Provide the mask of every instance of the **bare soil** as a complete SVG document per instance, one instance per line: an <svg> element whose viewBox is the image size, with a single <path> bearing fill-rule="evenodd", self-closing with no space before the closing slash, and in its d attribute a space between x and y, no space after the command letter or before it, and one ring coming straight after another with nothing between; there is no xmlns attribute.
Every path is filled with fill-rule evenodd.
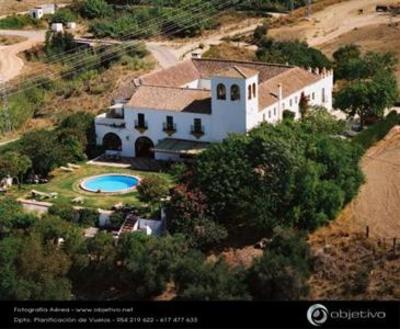
<svg viewBox="0 0 400 329"><path fill-rule="evenodd" d="M351 0L349 1L330 1L335 4L327 6L327 1L322 1L314 6L314 12L310 19L298 17L298 11L296 17L292 19L295 24L280 24L278 28L271 29L269 34L276 39L281 40L300 40L305 41L312 46L317 46L328 42L354 29L389 22L390 16L386 14L374 12L377 4L393 4L393 0ZM318 5L322 6L326 2L325 6L322 10L317 11ZM400 21L400 17L394 17L393 22ZM358 12L362 10L362 15ZM286 18L290 22L291 18Z"/></svg>
<svg viewBox="0 0 400 329"><path fill-rule="evenodd" d="M73 1L71 0L55 0L51 1L41 0L25 0L21 1L15 0L0 0L0 16L13 14L27 11L32 8L36 6L48 3L65 4L70 3Z"/></svg>
<svg viewBox="0 0 400 329"><path fill-rule="evenodd" d="M244 47L239 47L232 43L225 42L219 45L215 45L211 46L207 52L203 54L203 57L208 58L219 58L224 59L228 58L238 60L246 60L251 61L256 59L255 51L251 49Z"/></svg>
<svg viewBox="0 0 400 329"><path fill-rule="evenodd" d="M0 46L7 46L22 42L26 40L24 37L16 36L0 36Z"/></svg>
<svg viewBox="0 0 400 329"><path fill-rule="evenodd" d="M362 168L367 180L359 194L353 202L347 206L337 219L329 225L318 230L309 236L309 242L316 257L315 270L310 280L311 290L310 299L400 299L400 248L398 243L396 253L392 252L394 238L400 239L400 126L396 126L385 138L367 152L362 161ZM369 237L367 238L367 225L369 229Z"/></svg>
<svg viewBox="0 0 400 329"><path fill-rule="evenodd" d="M344 34L339 37L318 46L326 55L331 56L337 48L338 49L341 45L354 44L360 46L361 50L365 52L369 51L390 52L394 54L398 59L400 64L400 37L399 39L400 26L395 24L390 25L388 23L384 24L377 24L356 29ZM397 79L400 83L400 65L398 63L396 73Z"/></svg>

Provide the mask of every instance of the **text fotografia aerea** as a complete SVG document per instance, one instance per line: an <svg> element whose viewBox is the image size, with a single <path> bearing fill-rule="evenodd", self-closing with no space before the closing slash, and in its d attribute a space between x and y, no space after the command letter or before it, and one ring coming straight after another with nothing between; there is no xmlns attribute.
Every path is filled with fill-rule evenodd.
<svg viewBox="0 0 400 329"><path fill-rule="evenodd" d="M14 313L25 313L29 314L38 313L67 313L71 312L82 313L131 313L133 312L133 307L124 308L108 307L83 308L77 307L71 308L47 307L25 308L27 307L14 307Z"/></svg>
<svg viewBox="0 0 400 329"><path fill-rule="evenodd" d="M34 308L18 307L14 307L14 312L17 313L26 313L30 314L35 313L48 313L46 312L60 313L58 312L66 313L70 312L70 308L66 308L50 307L38 307Z"/></svg>

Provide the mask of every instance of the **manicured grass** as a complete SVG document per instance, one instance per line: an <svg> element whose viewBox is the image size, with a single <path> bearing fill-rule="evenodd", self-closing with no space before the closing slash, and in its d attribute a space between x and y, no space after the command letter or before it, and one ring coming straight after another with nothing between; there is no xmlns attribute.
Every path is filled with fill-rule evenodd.
<svg viewBox="0 0 400 329"><path fill-rule="evenodd" d="M108 195L85 192L79 186L80 181L91 176L99 175L109 173L124 173L136 176L140 178L144 178L150 175L159 175L165 178L172 183L172 179L168 174L143 172L126 169L103 167L83 164L81 168L77 169L73 172L64 172L59 169L52 173L53 175L48 184L29 185L25 185L20 189L15 186L9 194L14 197L29 197L32 189L42 192L49 193L55 192L59 194L56 199L48 199L44 201L56 204L71 204L72 199L79 197L84 197L84 202L82 206L92 208L110 209L114 205L120 202L132 205L140 205L137 190L131 193L120 195Z"/></svg>

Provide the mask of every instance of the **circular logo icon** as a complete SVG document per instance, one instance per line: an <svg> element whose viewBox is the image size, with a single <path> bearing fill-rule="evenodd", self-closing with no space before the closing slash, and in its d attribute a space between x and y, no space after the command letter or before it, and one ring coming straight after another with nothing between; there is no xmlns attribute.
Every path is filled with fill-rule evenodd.
<svg viewBox="0 0 400 329"><path fill-rule="evenodd" d="M329 315L328 309L324 306L320 304L315 304L311 306L310 306L307 312L307 318L310 323L315 326L320 326L326 322L328 318L328 313Z"/></svg>

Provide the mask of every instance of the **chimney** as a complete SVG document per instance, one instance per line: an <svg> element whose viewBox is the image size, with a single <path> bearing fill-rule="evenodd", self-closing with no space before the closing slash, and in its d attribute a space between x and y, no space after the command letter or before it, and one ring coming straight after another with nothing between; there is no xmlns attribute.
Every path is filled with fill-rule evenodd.
<svg viewBox="0 0 400 329"><path fill-rule="evenodd" d="M319 75L320 74L320 70L317 66L314 70L314 74Z"/></svg>
<svg viewBox="0 0 400 329"><path fill-rule="evenodd" d="M308 67L308 70L311 74L312 72L312 68L310 67Z"/></svg>
<svg viewBox="0 0 400 329"><path fill-rule="evenodd" d="M282 83L279 83L278 86L278 98L279 102L281 102L283 98L283 88Z"/></svg>
<svg viewBox="0 0 400 329"><path fill-rule="evenodd" d="M283 92L283 88L282 83L279 83L278 86L278 117L280 121L283 117L283 111L286 109L282 109Z"/></svg>
<svg viewBox="0 0 400 329"><path fill-rule="evenodd" d="M322 69L322 75L325 77L327 74L327 70L324 66Z"/></svg>

